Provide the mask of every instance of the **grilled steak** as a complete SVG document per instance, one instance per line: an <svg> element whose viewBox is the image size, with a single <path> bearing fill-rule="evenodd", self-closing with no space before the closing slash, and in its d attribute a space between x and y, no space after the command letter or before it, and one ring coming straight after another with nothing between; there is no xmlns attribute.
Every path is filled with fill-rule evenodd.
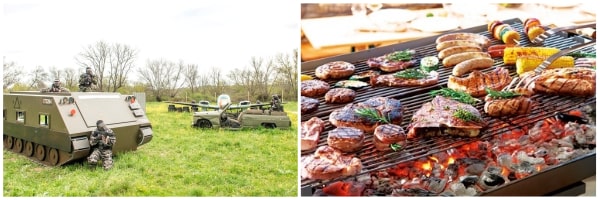
<svg viewBox="0 0 600 200"><path fill-rule="evenodd" d="M356 112L357 109L374 109L378 112L380 116L385 116L390 123L401 125L402 119L403 107L399 100L383 97L374 97L364 102L355 104L351 103L340 109L337 109L332 112L329 117L331 124L337 127L355 127L367 133L372 133L377 125L382 124L379 122L374 120L359 116Z"/></svg>
<svg viewBox="0 0 600 200"><path fill-rule="evenodd" d="M319 137L322 132L323 132L325 124L325 122L321 120L322 119L315 117L313 117L307 121L301 123L301 149L302 151L315 149L318 143Z"/></svg>
<svg viewBox="0 0 600 200"><path fill-rule="evenodd" d="M315 74L318 78L323 79L338 79L345 78L351 76L354 72L356 67L352 64L344 61L333 61L335 62L330 62L322 65L318 67L315 71Z"/></svg>
<svg viewBox="0 0 600 200"><path fill-rule="evenodd" d="M364 134L362 130L356 128L350 127L338 127L328 132L327 142L329 146L337 149L343 152L347 152L348 153L358 151L362 147L364 139Z"/></svg>
<svg viewBox="0 0 600 200"><path fill-rule="evenodd" d="M328 103L345 103L352 102L356 96L356 92L354 90L346 88L336 88L329 90L325 95L325 102Z"/></svg>
<svg viewBox="0 0 600 200"><path fill-rule="evenodd" d="M433 85L438 83L439 75L436 71L430 71L426 78L416 79L411 79L401 78L397 77L393 74L378 75L371 77L370 82L371 86L383 86L394 87L417 86L426 86Z"/></svg>
<svg viewBox="0 0 600 200"><path fill-rule="evenodd" d="M541 93L554 95L573 96L586 97L595 95L596 83L595 78L595 70L588 68L578 68L562 68L546 70L536 77L532 79L528 85L528 89Z"/></svg>
<svg viewBox="0 0 600 200"><path fill-rule="evenodd" d="M412 118L411 123L408 127L408 138L413 138L419 136L453 135L474 137L478 135L481 129L485 124L478 110L471 105L463 103L440 96L436 96L432 101L424 104L420 109L416 111ZM472 120L465 120L456 116L463 116L467 114L472 117Z"/></svg>
<svg viewBox="0 0 600 200"><path fill-rule="evenodd" d="M448 88L468 93L472 96L476 97L480 97L486 95L485 88L489 88L497 91L500 90L509 84L512 80L508 70L502 67L498 67L492 71L485 73L485 74L477 70L472 72L468 76L463 78L454 76L449 76L448 83Z"/></svg>
<svg viewBox="0 0 600 200"><path fill-rule="evenodd" d="M380 151L385 151L390 149L390 145L396 143L400 144L400 145L404 146L406 141L406 134L401 126L393 124L385 124L377 127L374 132L373 142L376 149Z"/></svg>
<svg viewBox="0 0 600 200"><path fill-rule="evenodd" d="M485 99L486 102L484 106L484 110L487 115L495 117L508 116L521 115L530 113L533 106L533 102L530 98L530 93L523 89L519 89L517 90L511 90L522 95L513 98L503 99L494 99L487 95Z"/></svg>
<svg viewBox="0 0 600 200"><path fill-rule="evenodd" d="M405 69L416 65L416 61L412 60L408 61L397 61L389 60L388 57L389 54L386 54L386 55L368 59L366 62L369 67L372 68L377 68L381 70L381 71L390 72L394 72Z"/></svg>
<svg viewBox="0 0 600 200"><path fill-rule="evenodd" d="M318 109L319 103L320 102L316 99L311 98L309 97L301 96L301 114L306 114L311 113Z"/></svg>
<svg viewBox="0 0 600 200"><path fill-rule="evenodd" d="M340 151L328 146L322 146L317 148L317 149L313 155L305 156L301 158L302 163L302 175L304 175L308 178L314 180L324 180L337 178L345 176L350 176L355 175L362 170L362 164L359 158L354 157L351 155L343 155Z"/></svg>
<svg viewBox="0 0 600 200"><path fill-rule="evenodd" d="M314 97L314 98L323 96L330 88L330 85L326 82L319 80L307 80L301 82L301 95L304 96L310 97Z"/></svg>

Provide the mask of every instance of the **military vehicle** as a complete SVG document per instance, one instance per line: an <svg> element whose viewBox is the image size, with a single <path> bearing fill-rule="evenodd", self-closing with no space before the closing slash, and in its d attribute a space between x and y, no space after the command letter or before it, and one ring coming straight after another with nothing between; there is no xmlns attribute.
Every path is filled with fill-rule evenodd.
<svg viewBox="0 0 600 200"><path fill-rule="evenodd" d="M91 153L88 139L93 130L95 130L97 120L103 120L107 126L114 131L117 141L113 147L113 153L117 154L121 152L136 150L140 146L151 141L153 134L151 124L142 108L134 96L116 93L94 92L75 92L45 93L29 91L13 92L4 94L3 125L3 134L4 148L25 156L31 160L50 166L58 166L87 157Z"/></svg>
<svg viewBox="0 0 600 200"><path fill-rule="evenodd" d="M261 127L270 128L289 129L291 126L291 121L286 112L279 110L272 110L270 104L250 104L249 101L244 101L237 105L232 105L231 98L227 95L223 94L218 97L216 106L210 106L178 102L169 102L172 103L186 105L193 105L204 108L217 109L213 111L206 111L194 112L192 122L192 126L200 128L227 128L225 129L235 130L243 128L252 128Z"/></svg>

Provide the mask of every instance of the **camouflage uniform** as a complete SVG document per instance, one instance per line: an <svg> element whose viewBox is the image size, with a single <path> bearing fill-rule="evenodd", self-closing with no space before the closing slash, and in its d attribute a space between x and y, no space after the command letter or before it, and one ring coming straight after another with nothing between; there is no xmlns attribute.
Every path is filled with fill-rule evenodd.
<svg viewBox="0 0 600 200"><path fill-rule="evenodd" d="M97 78L93 73L92 75L92 71L90 67L87 67L86 69L86 73L84 73L81 75L80 76L79 84L80 92L88 92L92 91L92 85L96 85L97 83Z"/></svg>
<svg viewBox="0 0 600 200"><path fill-rule="evenodd" d="M281 106L281 102L278 96L277 95L273 95L272 97L271 108L273 111L278 111L283 112L283 107Z"/></svg>
<svg viewBox="0 0 600 200"><path fill-rule="evenodd" d="M109 170L113 166L112 153L112 147L116 142L116 138L113 131L104 124L102 120L97 121L97 130L92 132L90 139L90 144L92 148L92 154L88 157L88 161L91 166L96 166L99 159L103 159L103 166L105 170Z"/></svg>
<svg viewBox="0 0 600 200"><path fill-rule="evenodd" d="M67 88L61 87L60 82L58 79L56 79L50 88L41 89L43 90L40 92L70 92Z"/></svg>

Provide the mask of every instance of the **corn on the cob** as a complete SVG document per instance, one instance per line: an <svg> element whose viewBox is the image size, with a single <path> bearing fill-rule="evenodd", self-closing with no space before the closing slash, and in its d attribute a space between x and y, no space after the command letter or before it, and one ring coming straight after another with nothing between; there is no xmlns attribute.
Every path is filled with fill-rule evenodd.
<svg viewBox="0 0 600 200"><path fill-rule="evenodd" d="M547 57L529 56L524 56L522 57L518 57L516 61L516 71L519 75L529 71L535 70ZM570 56L561 56L550 64L546 69L559 68L567 68L574 67L574 58Z"/></svg>
<svg viewBox="0 0 600 200"><path fill-rule="evenodd" d="M560 51L558 48L546 47L508 47L504 49L504 53L503 60L505 64L510 65L515 64L518 57L525 56L530 56L547 57L559 52Z"/></svg>

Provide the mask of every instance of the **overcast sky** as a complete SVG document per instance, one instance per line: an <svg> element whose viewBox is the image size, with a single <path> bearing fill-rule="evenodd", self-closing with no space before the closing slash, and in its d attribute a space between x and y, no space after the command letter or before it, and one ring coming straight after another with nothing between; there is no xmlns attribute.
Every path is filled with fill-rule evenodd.
<svg viewBox="0 0 600 200"><path fill-rule="evenodd" d="M181 60L189 64L196 64L207 69L214 66L222 68L226 72L235 68L242 68L248 65L252 56L265 57L281 53L289 53L299 46L299 27L300 5L293 1L269 2L253 1L246 3L239 1L232 3L215 3L216 1L116 1L95 0L89 1L11 1L4 1L2 28L3 36L2 46L6 61L13 61L31 71L36 66L64 68L69 67L78 68L74 58L86 46L102 40L108 43L119 43L128 45L139 50L136 67L145 66L147 59L157 59L164 58L171 61Z"/></svg>

